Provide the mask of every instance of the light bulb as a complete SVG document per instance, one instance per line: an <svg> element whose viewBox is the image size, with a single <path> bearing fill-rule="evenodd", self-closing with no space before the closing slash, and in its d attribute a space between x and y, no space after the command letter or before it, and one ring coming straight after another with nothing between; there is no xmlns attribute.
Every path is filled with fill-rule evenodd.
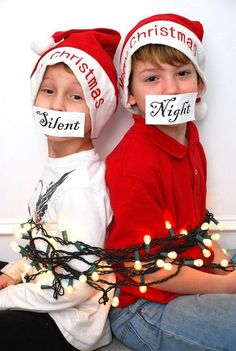
<svg viewBox="0 0 236 351"><path fill-rule="evenodd" d="M16 242L12 242L11 241L10 246L14 252L19 253L20 252L20 248L18 244Z"/></svg>
<svg viewBox="0 0 236 351"><path fill-rule="evenodd" d="M137 270L141 270L142 269L142 265L140 261L136 260L138 261L135 261L134 266L135 269Z"/></svg>
<svg viewBox="0 0 236 351"><path fill-rule="evenodd" d="M211 239L215 241L218 241L220 238L220 234L216 233L215 233L211 235Z"/></svg>
<svg viewBox="0 0 236 351"><path fill-rule="evenodd" d="M147 245L149 245L151 241L151 236L149 235L145 235L144 238L144 243Z"/></svg>
<svg viewBox="0 0 236 351"><path fill-rule="evenodd" d="M195 259L194 261L194 265L198 267L204 266L203 265L203 260L201 259Z"/></svg>
<svg viewBox="0 0 236 351"><path fill-rule="evenodd" d="M205 222L201 225L201 229L204 230L204 231L209 229L210 228L210 224L206 222Z"/></svg>
<svg viewBox="0 0 236 351"><path fill-rule="evenodd" d="M212 245L212 241L210 239L204 238L203 241L204 245L208 247L211 247Z"/></svg>
<svg viewBox="0 0 236 351"><path fill-rule="evenodd" d="M24 268L24 272L26 273L31 272L29 271L33 268L32 267L29 263L28 261L25 261L23 266Z"/></svg>
<svg viewBox="0 0 236 351"><path fill-rule="evenodd" d="M173 267L171 263L167 262L168 263L164 263L164 269L168 271L170 271L172 268Z"/></svg>
<svg viewBox="0 0 236 351"><path fill-rule="evenodd" d="M83 274L81 274L79 278L79 280L82 284L86 283L87 279L87 276Z"/></svg>
<svg viewBox="0 0 236 351"><path fill-rule="evenodd" d="M218 222L217 227L221 232L224 228L224 225L222 223L219 223Z"/></svg>
<svg viewBox="0 0 236 351"><path fill-rule="evenodd" d="M113 307L117 307L119 304L119 298L116 296L114 296L111 304L112 304Z"/></svg>
<svg viewBox="0 0 236 351"><path fill-rule="evenodd" d="M211 256L211 252L209 250L205 249L202 250L204 257L206 257L207 258Z"/></svg>
<svg viewBox="0 0 236 351"><path fill-rule="evenodd" d="M167 228L169 230L171 227L171 225L169 221L165 221L166 230Z"/></svg>
<svg viewBox="0 0 236 351"><path fill-rule="evenodd" d="M94 281L98 281L99 280L99 276L97 272L93 272L91 276L92 280Z"/></svg>
<svg viewBox="0 0 236 351"><path fill-rule="evenodd" d="M12 230L14 234L14 236L16 239L20 239L21 237L21 226L18 224L16 224L12 226Z"/></svg>
<svg viewBox="0 0 236 351"><path fill-rule="evenodd" d="M66 290L69 295L73 294L74 290L73 286L69 285L66 287Z"/></svg>
<svg viewBox="0 0 236 351"><path fill-rule="evenodd" d="M173 238L177 237L176 236L173 230L170 222L169 221L165 221L165 225L167 230L168 230L171 237Z"/></svg>
<svg viewBox="0 0 236 351"><path fill-rule="evenodd" d="M180 232L180 234L184 235L188 235L188 233L186 229L182 229Z"/></svg>
<svg viewBox="0 0 236 351"><path fill-rule="evenodd" d="M24 225L23 223L23 228L27 231L29 231L31 228L31 224L29 223L25 223Z"/></svg>
<svg viewBox="0 0 236 351"><path fill-rule="evenodd" d="M146 293L147 289L147 286L145 285L140 285L139 290L141 293Z"/></svg>
<svg viewBox="0 0 236 351"><path fill-rule="evenodd" d="M221 266L223 267L227 267L229 263L227 259L222 259L220 263Z"/></svg>
<svg viewBox="0 0 236 351"><path fill-rule="evenodd" d="M171 259L175 259L177 257L177 253L174 251L172 251L168 253L168 257Z"/></svg>
<svg viewBox="0 0 236 351"><path fill-rule="evenodd" d="M15 232L14 234L14 238L18 240L22 239L22 234L18 232Z"/></svg>
<svg viewBox="0 0 236 351"><path fill-rule="evenodd" d="M156 264L156 266L160 268L164 267L165 262L163 262L165 261L161 259L157 259Z"/></svg>

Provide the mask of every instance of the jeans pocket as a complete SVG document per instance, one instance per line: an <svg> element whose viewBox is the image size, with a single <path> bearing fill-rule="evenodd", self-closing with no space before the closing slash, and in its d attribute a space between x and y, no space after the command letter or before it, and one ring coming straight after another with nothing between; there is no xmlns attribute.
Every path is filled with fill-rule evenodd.
<svg viewBox="0 0 236 351"><path fill-rule="evenodd" d="M129 310L128 312L128 308L115 308L117 309L112 309L109 314L110 323L111 325L112 331L117 338L120 339L123 332L125 328L127 322L132 316L131 317Z"/></svg>
<svg viewBox="0 0 236 351"><path fill-rule="evenodd" d="M137 303L126 308L118 309L110 311L110 318L111 322L112 330L114 334L122 343L136 351L152 351L157 350L158 339L159 333L159 328L152 322L152 318L150 318L149 313L154 317L153 312L153 303L143 300L139 300Z"/></svg>

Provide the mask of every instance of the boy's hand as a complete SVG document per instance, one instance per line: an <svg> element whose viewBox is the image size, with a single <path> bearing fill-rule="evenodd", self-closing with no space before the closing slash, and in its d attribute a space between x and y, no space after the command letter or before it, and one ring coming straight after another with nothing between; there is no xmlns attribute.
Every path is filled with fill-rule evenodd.
<svg viewBox="0 0 236 351"><path fill-rule="evenodd" d="M0 290L5 288L11 285L15 285L17 283L12 278L5 274L1 274L3 275L0 275Z"/></svg>

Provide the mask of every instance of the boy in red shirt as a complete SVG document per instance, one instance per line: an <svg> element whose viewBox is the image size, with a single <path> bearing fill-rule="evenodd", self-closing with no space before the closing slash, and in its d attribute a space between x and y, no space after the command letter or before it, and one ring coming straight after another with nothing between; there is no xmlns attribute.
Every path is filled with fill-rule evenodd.
<svg viewBox="0 0 236 351"><path fill-rule="evenodd" d="M136 247L143 243L144 236L148 234L154 239L168 236L171 224L174 233L192 232L203 223L206 210L206 160L204 151L199 139L198 132L193 120L202 118L207 110L202 97L206 89L206 80L203 72L205 60L204 48L202 44L203 30L201 23L173 14L162 14L147 18L139 22L126 36L120 58L120 74L119 83L123 105L133 113L134 123L121 142L107 158L106 178L110 194L114 217L107 243L108 249L119 248ZM161 283L153 285L144 292L140 292L137 286L122 286L119 298L120 305L110 313L113 332L123 343L135 350L182 350L234 350L236 339L234 330L236 325L235 296L231 294L236 292L235 272L228 273L220 270L184 266L176 276ZM201 260L206 264L211 262L219 263L228 257L215 241L210 248L200 245L193 246L182 253L182 257ZM145 275L145 282L157 281L169 276L170 272L164 269ZM178 266L172 266L171 273L175 274ZM118 282L123 279L122 275L117 275Z"/></svg>

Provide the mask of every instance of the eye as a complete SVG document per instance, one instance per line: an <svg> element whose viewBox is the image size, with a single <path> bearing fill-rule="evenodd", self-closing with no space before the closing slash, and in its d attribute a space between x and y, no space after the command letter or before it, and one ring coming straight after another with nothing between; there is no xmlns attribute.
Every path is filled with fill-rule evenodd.
<svg viewBox="0 0 236 351"><path fill-rule="evenodd" d="M49 88L43 88L40 90L46 94L53 94L53 90Z"/></svg>
<svg viewBox="0 0 236 351"><path fill-rule="evenodd" d="M191 72L187 70L183 70L179 72L178 71L178 75L182 77L188 76L190 73Z"/></svg>
<svg viewBox="0 0 236 351"><path fill-rule="evenodd" d="M149 82L153 82L159 79L155 76L151 76L147 78L146 81Z"/></svg>
<svg viewBox="0 0 236 351"><path fill-rule="evenodd" d="M70 96L73 100L79 100L83 98L79 95L75 94Z"/></svg>

